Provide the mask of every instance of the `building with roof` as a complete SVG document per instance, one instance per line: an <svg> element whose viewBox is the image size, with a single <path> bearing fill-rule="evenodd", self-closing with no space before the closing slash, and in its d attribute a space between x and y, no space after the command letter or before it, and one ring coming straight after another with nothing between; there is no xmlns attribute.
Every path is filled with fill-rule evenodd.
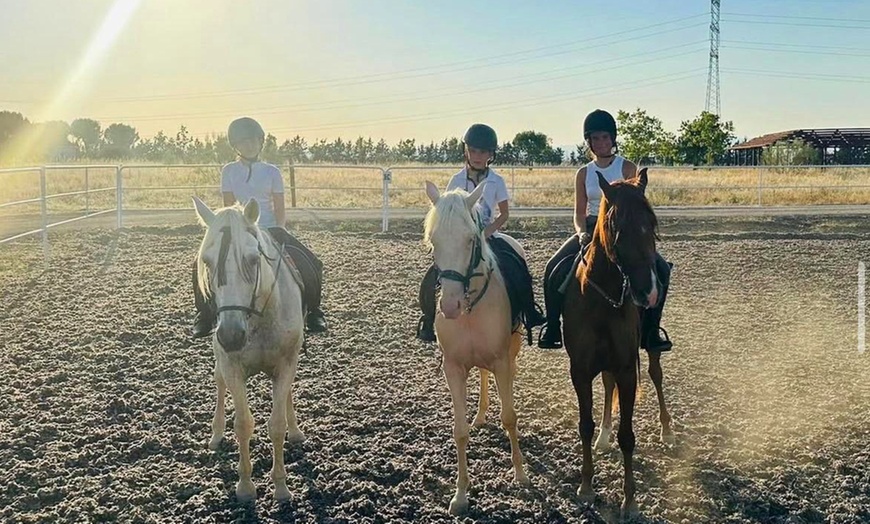
<svg viewBox="0 0 870 524"><path fill-rule="evenodd" d="M731 163L737 165L758 165L762 163L762 156L764 151L774 146L786 146L790 144L804 143L816 150L821 164L863 164L870 163L870 128L827 128L823 129L800 129L767 134L735 145L730 148Z"/></svg>

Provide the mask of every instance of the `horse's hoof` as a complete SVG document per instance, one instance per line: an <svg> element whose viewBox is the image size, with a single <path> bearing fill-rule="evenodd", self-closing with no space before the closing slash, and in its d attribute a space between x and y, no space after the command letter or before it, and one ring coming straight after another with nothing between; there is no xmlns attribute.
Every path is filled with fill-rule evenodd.
<svg viewBox="0 0 870 524"><path fill-rule="evenodd" d="M475 418L472 424L472 426L476 428L480 428L484 426L486 423L486 421L484 417L479 417Z"/></svg>
<svg viewBox="0 0 870 524"><path fill-rule="evenodd" d="M671 446L675 445L676 440L675 436L673 432L667 432L663 431L661 434L661 442L666 445Z"/></svg>
<svg viewBox="0 0 870 524"><path fill-rule="evenodd" d="M515 473L514 480L519 484L527 487L531 485L531 481L527 475L524 471L520 471Z"/></svg>
<svg viewBox="0 0 870 524"><path fill-rule="evenodd" d="M457 493L451 500L449 507L449 513L454 516L458 516L464 514L468 507L468 502L467 495L464 494L461 496Z"/></svg>
<svg viewBox="0 0 870 524"><path fill-rule="evenodd" d="M610 437L606 438L603 436L599 436L595 443L595 451L602 453L607 452L605 451L610 451Z"/></svg>
<svg viewBox="0 0 870 524"><path fill-rule="evenodd" d="M631 503L627 505L624 502L620 511L620 520L624 522L632 520L640 516L638 505L636 501L632 501Z"/></svg>
<svg viewBox="0 0 870 524"><path fill-rule="evenodd" d="M222 440L223 440L223 436L221 435L214 435L209 442L208 447L211 451L214 451L218 449Z"/></svg>
<svg viewBox="0 0 870 524"><path fill-rule="evenodd" d="M296 430L298 431L288 433L287 441L291 444L296 445L303 443L307 439L303 432Z"/></svg>
<svg viewBox="0 0 870 524"><path fill-rule="evenodd" d="M248 502L254 500L256 497L256 488L252 481L244 481L240 480L237 485L236 490L236 495L237 499L241 502Z"/></svg>
<svg viewBox="0 0 870 524"><path fill-rule="evenodd" d="M285 482L275 485L274 499L279 502L283 502L289 500L291 496L290 492Z"/></svg>
<svg viewBox="0 0 870 524"><path fill-rule="evenodd" d="M578 488L577 495L581 502L590 505L592 505L595 501L596 496L594 491L590 489L587 491L582 487Z"/></svg>

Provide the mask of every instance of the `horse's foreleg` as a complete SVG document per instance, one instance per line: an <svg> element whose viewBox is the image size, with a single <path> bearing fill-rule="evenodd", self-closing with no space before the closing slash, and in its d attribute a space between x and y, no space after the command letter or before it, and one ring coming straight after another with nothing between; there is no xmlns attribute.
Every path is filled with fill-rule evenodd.
<svg viewBox="0 0 870 524"><path fill-rule="evenodd" d="M517 421L517 417L514 405L513 392L513 374L510 365L502 366L495 372L496 383L501 405L501 420L504 428L508 434L511 446L511 456L514 472L514 477L516 481L527 486L530 482L524 470L523 463L523 457L518 442Z"/></svg>
<svg viewBox="0 0 870 524"><path fill-rule="evenodd" d="M250 500L256 498L256 489L251 479L252 467L250 456L250 440L252 436L254 422L246 395L245 378L240 369L234 369L224 374L224 380L233 398L234 408L234 429L238 443L240 456L238 471L239 479L236 489L237 498L242 501Z"/></svg>
<svg viewBox="0 0 870 524"><path fill-rule="evenodd" d="M638 380L636 368L632 367L630 371L623 372L617 378L617 385L619 389L620 423L617 437L623 457L624 467L624 500L621 507L622 518L632 518L638 514L638 507L635 498L636 487L633 472L633 453L635 446L635 437L632 425L632 419Z"/></svg>
<svg viewBox="0 0 870 524"><path fill-rule="evenodd" d="M605 390L604 399L604 405L602 415L602 419L599 431L599 435L595 442L594 448L599 451L606 451L610 449L610 438L612 431L613 397L615 389L615 380L612 374L608 372L602 372L602 378Z"/></svg>
<svg viewBox="0 0 870 524"><path fill-rule="evenodd" d="M226 426L225 403L226 391L227 387L220 372L217 362L215 362L214 376L217 392L216 405L212 423L212 435L208 447L212 450L216 450L223 438Z"/></svg>
<svg viewBox="0 0 870 524"><path fill-rule="evenodd" d="M286 408L286 418L288 429L288 441L292 444L299 444L305 441L305 436L299 428L294 406L293 398L293 394L298 361L298 350L291 360L290 367L290 383L288 392L286 397L287 401Z"/></svg>
<svg viewBox="0 0 870 524"><path fill-rule="evenodd" d="M449 512L454 515L462 514L468 507L467 491L469 484L466 450L469 438L469 428L467 420L466 404L467 396L467 371L452 363L445 362L444 371L452 399L454 411L454 436L457 453L458 474L455 494L450 503Z"/></svg>
<svg viewBox="0 0 870 524"><path fill-rule="evenodd" d="M671 427L671 417L667 409L663 391L663 374L660 357L660 353L648 353L649 359L649 365L648 372L655 386L660 410L661 434L661 442L670 445L675 444L675 437Z"/></svg>
<svg viewBox="0 0 870 524"><path fill-rule="evenodd" d="M473 427L482 427L485 423L486 415L489 405L489 371L483 368L479 368L480 376L480 391L478 411L473 423Z"/></svg>
<svg viewBox="0 0 870 524"><path fill-rule="evenodd" d="M581 500L590 504L594 502L595 494L592 485L593 470L592 441L595 425L592 410L592 378L586 373L572 360L571 365L571 373L572 383L578 399L579 415L578 431L580 435L582 447L581 485L577 493Z"/></svg>
<svg viewBox="0 0 870 524"><path fill-rule="evenodd" d="M271 415L269 421L269 434L273 449L273 462L271 474L275 489L274 498L279 501L289 500L290 494L286 484L286 473L284 459L284 442L287 429L287 404L292 384L292 375L289 368L281 371L273 380L272 395L273 402Z"/></svg>

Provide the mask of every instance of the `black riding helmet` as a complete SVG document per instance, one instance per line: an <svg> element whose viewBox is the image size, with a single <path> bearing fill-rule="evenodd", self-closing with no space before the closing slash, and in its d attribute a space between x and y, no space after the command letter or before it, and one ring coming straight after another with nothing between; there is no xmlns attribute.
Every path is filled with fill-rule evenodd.
<svg viewBox="0 0 870 524"><path fill-rule="evenodd" d="M261 145L265 140L265 133L261 125L255 119L248 117L244 117L234 120L229 126L227 135L230 146L236 149L238 142L251 138L259 138Z"/></svg>
<svg viewBox="0 0 870 524"><path fill-rule="evenodd" d="M496 132L489 126L484 124L476 123L469 127L463 138L463 143L470 147L495 153L498 147L498 142Z"/></svg>
<svg viewBox="0 0 870 524"><path fill-rule="evenodd" d="M584 139L589 140L592 133L597 132L606 132L610 133L613 142L616 143L617 133L617 127L616 122L612 115L606 111L600 109L596 109L587 115L584 121L583 128Z"/></svg>

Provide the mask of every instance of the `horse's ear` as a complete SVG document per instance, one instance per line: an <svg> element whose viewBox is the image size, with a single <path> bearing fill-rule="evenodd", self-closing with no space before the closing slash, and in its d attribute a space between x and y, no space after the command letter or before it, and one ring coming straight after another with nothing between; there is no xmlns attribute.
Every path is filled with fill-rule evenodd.
<svg viewBox="0 0 870 524"><path fill-rule="evenodd" d="M433 205L437 204L440 197L440 192L435 184L427 180L425 183L426 194Z"/></svg>
<svg viewBox="0 0 870 524"><path fill-rule="evenodd" d="M648 176L646 166L639 171L637 178L638 178L638 186L643 192L645 195L645 190L647 186L648 182Z"/></svg>
<svg viewBox="0 0 870 524"><path fill-rule="evenodd" d="M200 221L204 226L209 227L215 218L215 214L202 200L195 196L193 196L193 199L195 210Z"/></svg>
<svg viewBox="0 0 870 524"><path fill-rule="evenodd" d="M260 213L259 204L256 199L252 198L251 197L245 206L244 211L244 215L247 220L252 224L256 224Z"/></svg>
<svg viewBox="0 0 870 524"><path fill-rule="evenodd" d="M606 199L610 200L611 183L605 179L603 175L600 171L596 170L596 174L598 179L599 186L601 189Z"/></svg>
<svg viewBox="0 0 870 524"><path fill-rule="evenodd" d="M477 201L481 198L486 183L485 181L477 186L466 199L466 203L469 209L473 208Z"/></svg>

